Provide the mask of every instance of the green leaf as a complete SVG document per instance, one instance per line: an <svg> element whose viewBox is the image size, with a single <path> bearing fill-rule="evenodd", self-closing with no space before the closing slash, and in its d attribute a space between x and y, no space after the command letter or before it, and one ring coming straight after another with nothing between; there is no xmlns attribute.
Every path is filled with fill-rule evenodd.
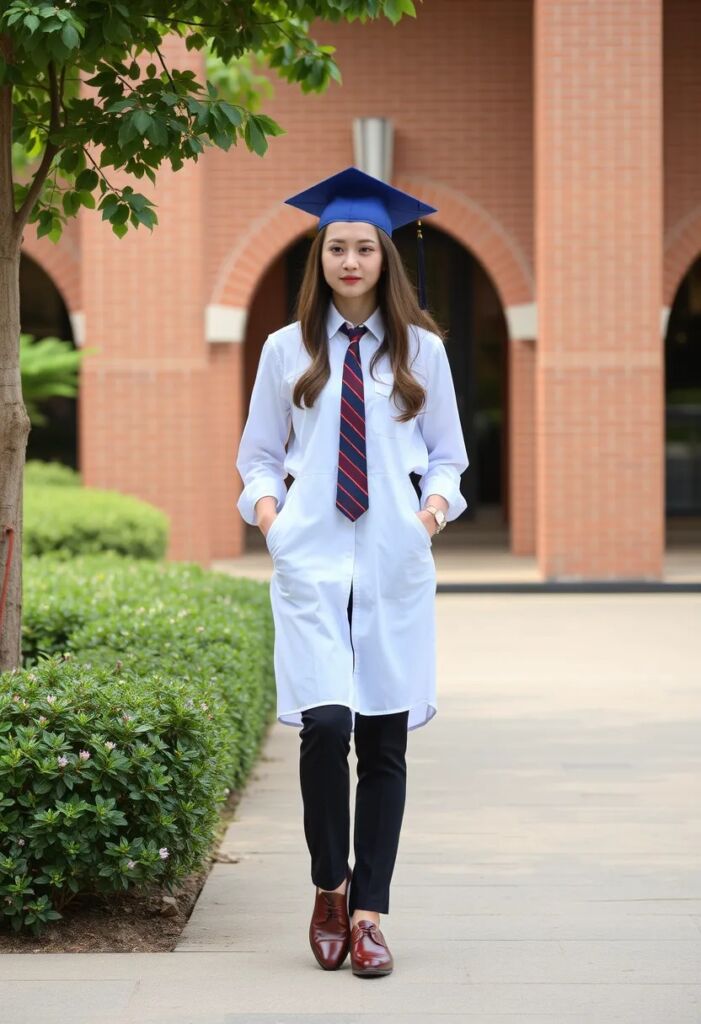
<svg viewBox="0 0 701 1024"><path fill-rule="evenodd" d="M244 128L244 139L249 149L257 153L259 156L263 156L266 151L268 146L265 136L258 125L256 117L250 113Z"/></svg>
<svg viewBox="0 0 701 1024"><path fill-rule="evenodd" d="M74 191L64 191L62 198L62 204L64 212L68 216L74 215L78 210L80 206L80 194Z"/></svg>
<svg viewBox="0 0 701 1024"><path fill-rule="evenodd" d="M80 36L72 24L65 23L61 32L61 38L68 49L77 49L80 45Z"/></svg>
<svg viewBox="0 0 701 1024"><path fill-rule="evenodd" d="M152 117L151 123L146 133L146 137L155 145L164 147L168 145L168 133L162 121Z"/></svg>
<svg viewBox="0 0 701 1024"><path fill-rule="evenodd" d="M144 109L138 109L132 116L132 120L137 131L143 136L151 126L153 122L151 117Z"/></svg>
<svg viewBox="0 0 701 1024"><path fill-rule="evenodd" d="M412 0L385 0L384 8L384 12L387 18L395 24L399 21L404 14L414 17L416 17L416 12Z"/></svg>
<svg viewBox="0 0 701 1024"><path fill-rule="evenodd" d="M276 122L268 116L263 114L256 114L256 121L264 132L269 135L278 136L286 133L286 131Z"/></svg>
<svg viewBox="0 0 701 1024"><path fill-rule="evenodd" d="M77 178L75 184L76 191L92 191L97 185L99 177L97 171L91 168L87 168L80 173Z"/></svg>
<svg viewBox="0 0 701 1024"><path fill-rule="evenodd" d="M218 105L218 109L222 112L233 126L238 127L242 124L243 118L241 111L239 109L224 101L221 101Z"/></svg>
<svg viewBox="0 0 701 1024"><path fill-rule="evenodd" d="M71 173L77 168L79 160L79 151L75 150L65 149L60 156L59 167L67 172Z"/></svg>

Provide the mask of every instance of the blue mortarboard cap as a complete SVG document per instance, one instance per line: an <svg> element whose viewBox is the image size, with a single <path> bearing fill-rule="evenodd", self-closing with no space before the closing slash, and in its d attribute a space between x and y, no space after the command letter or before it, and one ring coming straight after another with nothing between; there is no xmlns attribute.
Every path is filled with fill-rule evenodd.
<svg viewBox="0 0 701 1024"><path fill-rule="evenodd" d="M319 217L318 231L332 221L360 221L374 224L390 235L397 228L436 211L436 209L413 196L393 187L351 165L342 171L283 201Z"/></svg>
<svg viewBox="0 0 701 1024"><path fill-rule="evenodd" d="M373 224L391 236L394 229L418 220L417 233L417 280L419 305L423 310L427 307L426 294L424 252L420 218L438 211L431 206L411 195L393 187L352 165L283 201L319 217L317 231L334 221L358 221Z"/></svg>

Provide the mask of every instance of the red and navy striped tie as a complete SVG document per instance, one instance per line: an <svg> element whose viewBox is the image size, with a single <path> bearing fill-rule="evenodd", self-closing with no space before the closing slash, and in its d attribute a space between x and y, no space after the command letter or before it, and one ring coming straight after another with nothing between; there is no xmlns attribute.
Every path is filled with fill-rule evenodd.
<svg viewBox="0 0 701 1024"><path fill-rule="evenodd" d="M368 508L368 488L366 454L365 412L363 378L359 347L360 339L367 329L365 325L356 327L343 323L340 328L350 339L343 366L338 468L336 507L353 522Z"/></svg>

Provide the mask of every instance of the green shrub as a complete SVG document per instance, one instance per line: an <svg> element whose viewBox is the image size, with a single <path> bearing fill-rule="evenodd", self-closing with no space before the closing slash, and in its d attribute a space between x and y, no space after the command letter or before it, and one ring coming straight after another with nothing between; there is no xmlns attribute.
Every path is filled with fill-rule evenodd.
<svg viewBox="0 0 701 1024"><path fill-rule="evenodd" d="M136 561L111 553L66 561L51 555L25 561L22 671L0 675L0 899L13 927L36 930L78 892L113 890L156 880L167 885L200 864L214 837L220 806L230 788L240 788L251 769L276 703L272 657L273 627L267 587L259 582L211 573L194 564ZM158 851L168 848L165 864Z"/></svg>
<svg viewBox="0 0 701 1024"><path fill-rule="evenodd" d="M86 553L96 553L109 550L137 558L152 559L163 558L167 548L169 520L163 511L137 498L111 491L79 487L39 485L25 485L24 503L23 549L25 557L54 551L67 558Z"/></svg>
<svg viewBox="0 0 701 1024"><path fill-rule="evenodd" d="M274 696L274 676L272 664L273 628L268 588L259 582L210 572L190 563L134 561L114 554L78 557L69 563L49 557L26 560L22 645L25 665L30 666L39 657L69 650L74 658L98 666L114 666L116 662L141 674L166 672L179 678L212 680L230 717L229 784L236 788L242 783L254 761Z"/></svg>
<svg viewBox="0 0 701 1024"><path fill-rule="evenodd" d="M81 487L81 476L75 469L56 461L47 462L40 460L35 459L26 461L24 471L24 487L37 485L52 486L62 486Z"/></svg>
<svg viewBox="0 0 701 1024"><path fill-rule="evenodd" d="M3 674L0 694L0 892L3 914L16 930L27 926L36 934L44 921L61 916L60 911L77 893L115 891L155 881L172 887L173 881L200 864L210 844L222 793L222 753L226 737L224 718L210 689L163 675L145 679L132 672L90 668L56 656L31 670Z"/></svg>

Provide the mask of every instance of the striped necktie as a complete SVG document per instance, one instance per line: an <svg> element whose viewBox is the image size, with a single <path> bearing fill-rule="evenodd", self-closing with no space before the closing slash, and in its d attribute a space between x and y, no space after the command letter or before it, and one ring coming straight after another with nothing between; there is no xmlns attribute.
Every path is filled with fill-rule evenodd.
<svg viewBox="0 0 701 1024"><path fill-rule="evenodd" d="M367 329L364 325L356 327L343 323L339 329L350 338L343 365L336 507L353 522L368 508L368 482L367 477L364 391L362 369L359 347L360 339Z"/></svg>

